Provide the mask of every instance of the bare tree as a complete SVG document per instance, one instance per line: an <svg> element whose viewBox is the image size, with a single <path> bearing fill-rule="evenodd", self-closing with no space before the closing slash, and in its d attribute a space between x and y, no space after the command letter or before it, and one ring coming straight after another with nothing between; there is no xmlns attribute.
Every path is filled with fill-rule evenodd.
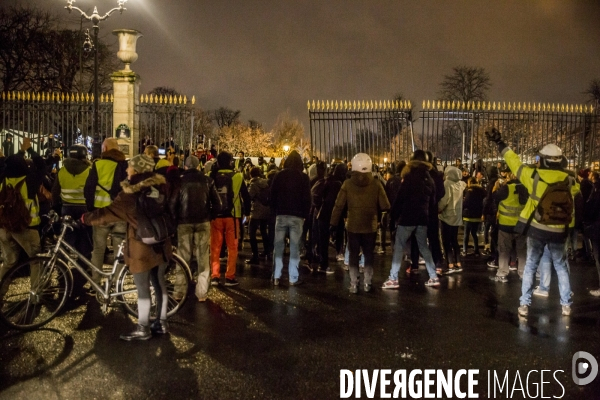
<svg viewBox="0 0 600 400"><path fill-rule="evenodd" d="M53 15L35 8L18 7L0 8L0 78L2 91L25 91L68 92L74 91L86 93L93 93L93 58L82 53L83 35L78 31L58 28L57 18ZM106 93L112 91L111 73L118 69L119 63L108 45L99 40L98 46L99 72L99 92Z"/></svg>
<svg viewBox="0 0 600 400"><path fill-rule="evenodd" d="M453 68L453 73L449 75L445 75L443 80L440 84L440 90L439 92L440 100L459 101L466 103L470 101L482 101L487 100L487 92L491 87L491 83L489 75L484 68L478 67L459 66Z"/></svg>
<svg viewBox="0 0 600 400"><path fill-rule="evenodd" d="M226 107L221 107L212 111L213 118L219 129L225 127L230 126L234 124L239 123L239 119L241 112L240 110L233 110Z"/></svg>
<svg viewBox="0 0 600 400"><path fill-rule="evenodd" d="M600 79L595 79L590 82L590 83L586 91L582 92L587 95L588 95L588 102L592 103L595 107L597 112L598 111L598 107L600 103Z"/></svg>

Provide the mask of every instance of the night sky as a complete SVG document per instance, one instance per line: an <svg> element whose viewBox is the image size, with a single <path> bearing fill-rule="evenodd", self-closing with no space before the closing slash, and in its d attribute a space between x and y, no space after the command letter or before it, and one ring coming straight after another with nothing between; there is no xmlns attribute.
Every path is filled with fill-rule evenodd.
<svg viewBox="0 0 600 400"><path fill-rule="evenodd" d="M131 68L142 76L141 92L145 93L157 86L169 86L190 97L195 94L199 106L208 109L224 106L242 110L242 120L254 119L271 128L278 114L288 109L308 126L307 99L384 100L400 92L420 106L423 99L435 99L443 74L448 74L454 66L465 65L485 68L490 74L492 85L490 96L491 101L523 101L561 103L583 103L587 97L582 94L592 79L600 79L600 0L514 0L510 1L356 0L212 0L129 0L122 16L117 13L100 24L101 36L116 43L116 38L109 33L115 28L128 28L140 30L145 37L138 40L139 59ZM66 0L27 1L21 0L22 4L35 4L56 11L70 27L79 29L79 16L63 10ZM118 4L116 0L78 0L74 5L90 12L95 4L102 14ZM13 5L16 1L2 0L2 4Z"/></svg>

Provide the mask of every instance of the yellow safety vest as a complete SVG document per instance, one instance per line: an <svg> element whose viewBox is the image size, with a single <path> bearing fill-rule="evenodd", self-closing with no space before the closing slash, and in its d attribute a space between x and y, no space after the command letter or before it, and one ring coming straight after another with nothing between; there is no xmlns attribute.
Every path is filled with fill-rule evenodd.
<svg viewBox="0 0 600 400"><path fill-rule="evenodd" d="M507 226L516 226L520 215L525 205L521 205L519 201L519 195L516 190L517 184L513 183L507 184L508 190L508 197L504 200L499 203L498 210L498 221L500 225Z"/></svg>
<svg viewBox="0 0 600 400"><path fill-rule="evenodd" d="M84 171L77 175L73 175L66 170L66 168L61 168L58 174L58 178L61 189L61 194L60 194L63 204L79 204L83 205L86 204L84 194L84 187L89 174L90 169L88 166Z"/></svg>
<svg viewBox="0 0 600 400"><path fill-rule="evenodd" d="M110 190L113 184L114 174L118 163L109 159L102 159L95 162L98 179L98 183L96 189L94 203L94 208L103 208L109 206L112 202L110 195L104 188Z"/></svg>
<svg viewBox="0 0 600 400"><path fill-rule="evenodd" d="M38 226L41 222L39 214L38 199L36 193L35 200L29 199L28 194L27 185L25 182L21 187L21 195L25 202L26 207L30 210L31 221L28 227ZM15 187L20 182L26 178L25 176L17 178L6 178L6 182L8 186ZM2 183L0 183L0 191L2 187Z"/></svg>
<svg viewBox="0 0 600 400"><path fill-rule="evenodd" d="M508 147L503 150L502 154L509 167L516 177L525 187L530 195L519 217L519 223L526 224L529 222L531 216L535 211L541 198L546 190L549 184L562 181L569 176L567 173L559 170L541 169L537 169L537 174L533 174L536 168L529 167L522 163L518 155ZM565 233L565 225L545 225L538 223L535 219L531 219L530 228L552 235L561 235ZM573 180L571 187L571 193L574 197L580 191L579 186L580 185ZM574 227L574 214L570 226Z"/></svg>
<svg viewBox="0 0 600 400"><path fill-rule="evenodd" d="M236 172L232 178L233 200L233 207L232 214L233 212L233 217L237 218L241 218L242 214L240 194L241 186L244 181L242 173ZM224 170L219 170L219 172L228 173L234 172L228 168Z"/></svg>

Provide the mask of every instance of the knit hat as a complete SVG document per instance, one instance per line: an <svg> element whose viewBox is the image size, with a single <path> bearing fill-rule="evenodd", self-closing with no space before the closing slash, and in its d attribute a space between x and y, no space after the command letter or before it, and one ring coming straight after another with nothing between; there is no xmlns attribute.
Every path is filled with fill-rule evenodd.
<svg viewBox="0 0 600 400"><path fill-rule="evenodd" d="M154 170L155 164L153 159L148 156L144 154L140 154L135 156L129 160L129 165L138 173L150 172Z"/></svg>
<svg viewBox="0 0 600 400"><path fill-rule="evenodd" d="M185 164L184 164L187 169L197 169L197 168L199 164L199 159L196 157L192 155L191 155L185 160Z"/></svg>

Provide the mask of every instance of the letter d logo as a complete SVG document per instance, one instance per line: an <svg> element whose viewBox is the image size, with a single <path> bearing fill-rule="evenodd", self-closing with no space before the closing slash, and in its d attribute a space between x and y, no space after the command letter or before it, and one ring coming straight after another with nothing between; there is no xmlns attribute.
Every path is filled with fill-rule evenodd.
<svg viewBox="0 0 600 400"><path fill-rule="evenodd" d="M572 359L572 378L575 384L582 386L591 383L595 379L598 374L598 364L596 359L589 353L582 351L578 351L580 352L575 353ZM578 377L587 373L587 371L590 371L588 376L585 378ZM578 359L585 359L586 361L578 364Z"/></svg>

